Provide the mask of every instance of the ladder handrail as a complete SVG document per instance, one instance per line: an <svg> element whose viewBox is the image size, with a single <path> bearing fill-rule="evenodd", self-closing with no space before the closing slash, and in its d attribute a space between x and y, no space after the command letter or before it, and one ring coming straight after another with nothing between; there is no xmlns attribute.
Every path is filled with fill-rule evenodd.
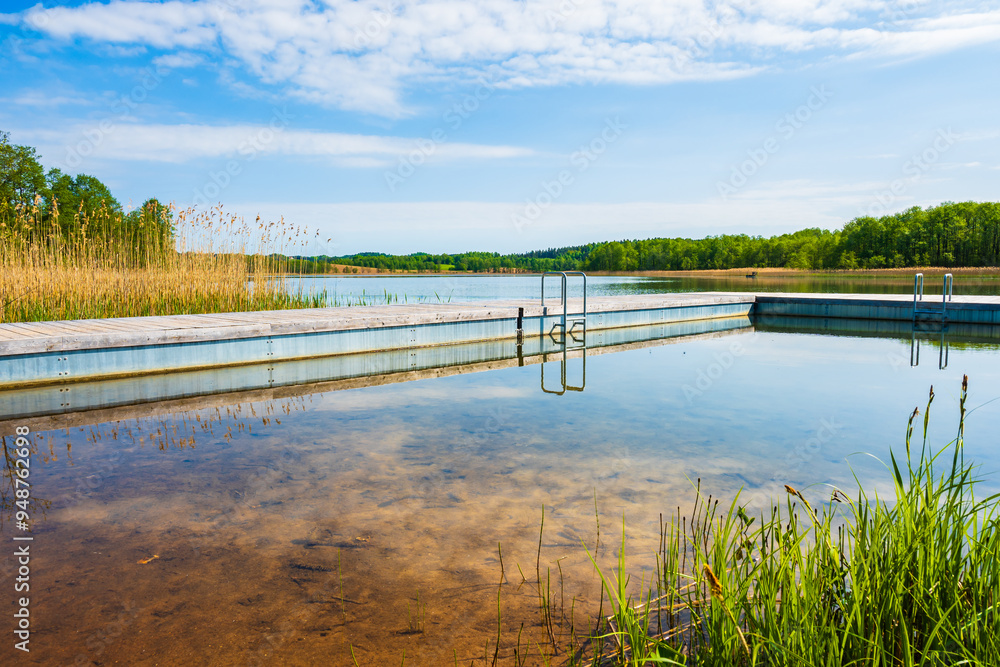
<svg viewBox="0 0 1000 667"><path fill-rule="evenodd" d="M955 277L949 273L945 273L944 276L944 283L941 287L941 317L945 317L948 312L948 302L951 301L952 294L955 290Z"/></svg>
<svg viewBox="0 0 1000 667"><path fill-rule="evenodd" d="M936 315L936 311L929 309L918 309L918 298L922 303L924 295L923 285L924 283L924 274L919 272L914 275L913 314L913 320L916 324L918 313L924 315ZM953 301L954 278L952 273L946 273L943 277L941 310L940 315L942 323L947 321L947 305L949 301Z"/></svg>
<svg viewBox="0 0 1000 667"><path fill-rule="evenodd" d="M548 276L560 276L561 280L561 285L560 298L562 309L562 320L561 324L564 337L568 330L567 322L572 319L574 323L574 327L577 322L582 321L586 332L587 304L587 277L585 273L581 271L570 271L566 272L552 271L542 272L541 281L541 305L545 307L545 278ZM581 313L573 313L574 317L571 318L568 309L568 275L581 276L583 279L583 309Z"/></svg>
<svg viewBox="0 0 1000 667"><path fill-rule="evenodd" d="M568 276L580 276L583 280L583 307L582 314L585 318L587 314L587 277L585 273L581 271L571 271L567 272L562 272L565 281L567 281ZM564 316L566 312L566 305L568 301L568 294L564 286Z"/></svg>

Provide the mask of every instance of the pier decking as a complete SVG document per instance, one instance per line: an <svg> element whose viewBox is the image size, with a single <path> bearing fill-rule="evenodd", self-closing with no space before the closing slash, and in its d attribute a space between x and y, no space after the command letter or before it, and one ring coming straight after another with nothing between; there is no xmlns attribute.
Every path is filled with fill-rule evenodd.
<svg viewBox="0 0 1000 667"><path fill-rule="evenodd" d="M0 358L15 355L171 344L212 342L307 334L405 328L492 322L501 327L470 338L455 330L435 344L443 344L514 337L519 309L523 309L525 323L552 325L560 317L561 309L553 298L548 306L542 307L537 300L478 303L388 305L196 315L184 315L5 324L0 324ZM590 298L587 305L590 316L587 329L595 329L731 316L747 313L754 301L754 294L692 293L660 295ZM422 346L410 344L418 341L400 339L391 347L358 347L337 349L335 354ZM570 310L580 309L581 299L570 299ZM525 335L537 335L537 328L524 325Z"/></svg>
<svg viewBox="0 0 1000 667"><path fill-rule="evenodd" d="M781 316L910 321L914 320L914 300L912 294L877 294L756 293L753 312L756 317L767 316ZM1000 296L955 296L951 301L943 301L940 295L925 295L917 304L917 320L940 320L940 313L944 314L947 322L959 324L981 324L1000 325Z"/></svg>
<svg viewBox="0 0 1000 667"><path fill-rule="evenodd" d="M398 305L30 323L0 324L0 390L194 370L265 364L346 355L415 350L480 342L513 340L519 338L560 336L562 309L555 299L545 308L536 301ZM912 295L875 295L705 292L695 293L588 298L587 333L613 329L751 316L760 322L783 317L842 318L908 322L914 319ZM942 308L942 297L927 295L921 303L919 319L991 327L1000 324L1000 296L957 296ZM582 304L571 299L568 312L578 311Z"/></svg>

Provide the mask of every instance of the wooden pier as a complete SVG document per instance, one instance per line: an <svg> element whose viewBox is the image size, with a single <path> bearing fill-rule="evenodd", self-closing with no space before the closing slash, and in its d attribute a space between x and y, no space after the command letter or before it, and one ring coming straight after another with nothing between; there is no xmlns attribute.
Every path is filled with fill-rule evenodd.
<svg viewBox="0 0 1000 667"><path fill-rule="evenodd" d="M0 324L0 390L167 373L349 355L409 351L480 342L549 338L556 342L562 339L562 304L544 306L536 301L397 305L29 323ZM763 322L785 317L921 322L929 318L942 324L1000 325L1000 296L957 296L948 301L929 295L920 302L916 318L912 295L821 294L708 292L588 298L586 328L588 334L605 330L749 316ZM567 307L571 314L582 309L581 300L569 300ZM583 326L572 329L568 342L583 334Z"/></svg>
<svg viewBox="0 0 1000 667"><path fill-rule="evenodd" d="M0 324L0 426L14 419L54 418L78 412L141 405L160 405L223 393L262 392L268 395L310 387L342 388L535 363L567 356L592 354L701 336L734 335L757 328L903 337L946 331L988 342L1000 339L1000 296L960 296L943 303L940 296L926 296L915 314L912 295L869 295L756 293L692 293L588 298L585 336L582 326L562 335L562 304L543 307L537 301L399 305L31 323ZM569 313L582 309L581 300L568 301Z"/></svg>

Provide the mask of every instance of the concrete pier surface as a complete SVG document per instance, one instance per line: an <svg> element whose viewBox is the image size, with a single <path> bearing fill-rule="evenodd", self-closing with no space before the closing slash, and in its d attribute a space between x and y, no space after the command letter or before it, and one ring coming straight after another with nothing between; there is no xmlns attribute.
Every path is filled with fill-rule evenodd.
<svg viewBox="0 0 1000 667"><path fill-rule="evenodd" d="M507 336L516 336L516 318L521 307L525 319L536 324L544 318L554 323L563 312L557 298L551 298L543 308L538 300L477 303L402 304L215 314L162 316L65 321L0 324L0 356L79 350L248 339L266 336L277 336L495 321L514 321L515 327L505 332ZM735 306L723 316L746 314L754 300L754 294L722 293L675 294L588 298L589 329L617 326L622 314L683 308L675 314L682 320L712 318L718 306ZM569 313L582 309L582 299L569 299ZM500 333L479 340L506 337ZM529 334L525 326L526 335L538 335L535 326ZM655 322L629 322L626 326ZM403 343L391 349L411 346ZM467 342L457 339L442 342Z"/></svg>
<svg viewBox="0 0 1000 667"><path fill-rule="evenodd" d="M561 339L562 306L555 297L542 306L538 299L482 303L419 304L69 321L0 324L0 390L216 368L247 366L336 356L419 350L488 341L514 341L520 339L546 338ZM785 317L870 320L906 322L914 320L913 295L881 295L705 292L588 298L587 334L620 328L654 326L748 316L763 321ZM916 319L992 327L1000 324L1000 296L957 296L943 304L941 296L926 295L919 303ZM582 299L569 299L568 313L580 312Z"/></svg>
<svg viewBox="0 0 1000 667"><path fill-rule="evenodd" d="M780 316L909 321L914 320L914 299L912 294L892 294L884 295L860 294L773 293L756 293L752 313L756 316ZM1000 325L1000 296L954 296L950 301L944 301L941 295L927 294L917 302L916 320L940 320L943 313L945 321L952 323Z"/></svg>

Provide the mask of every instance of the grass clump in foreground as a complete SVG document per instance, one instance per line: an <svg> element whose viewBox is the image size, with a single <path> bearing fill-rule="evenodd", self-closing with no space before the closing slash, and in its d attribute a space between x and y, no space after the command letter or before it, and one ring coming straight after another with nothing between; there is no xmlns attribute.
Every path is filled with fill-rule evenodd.
<svg viewBox="0 0 1000 667"><path fill-rule="evenodd" d="M915 409L907 427L905 461L891 454L889 465L895 486L893 499L870 497L861 489L853 499L836 489L827 503L788 486L785 507L773 506L768 516L750 517L736 498L728 508L698 494L691 517L676 517L663 526L655 586L638 604L628 596L624 559L620 556L615 573L600 576L614 607L593 664L777 665L802 666L845 665L1000 665L1000 518L997 495L975 499L976 471L963 457L963 435L968 378L962 382L958 436L948 447L935 452L927 446L927 426L933 388L924 415L924 440L918 451L910 451Z"/></svg>
<svg viewBox="0 0 1000 667"><path fill-rule="evenodd" d="M295 260L288 257L289 251L301 253L309 239L305 231L283 223L248 223L222 210L221 206L201 215L191 210L177 212L152 200L141 209L125 214L113 208L60 212L56 206L44 211L39 202L33 207L19 207L12 215L0 217L0 322L20 322L196 313L212 313L318 307L326 304L326 293L304 293L300 275L297 287L289 286L286 275L295 269Z"/></svg>

